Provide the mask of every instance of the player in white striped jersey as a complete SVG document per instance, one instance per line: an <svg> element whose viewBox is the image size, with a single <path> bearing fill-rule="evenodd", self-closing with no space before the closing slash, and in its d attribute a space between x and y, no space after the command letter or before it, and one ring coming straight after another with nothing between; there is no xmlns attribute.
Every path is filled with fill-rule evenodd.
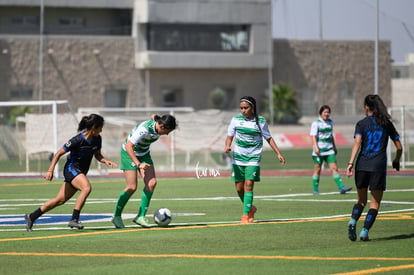
<svg viewBox="0 0 414 275"><path fill-rule="evenodd" d="M142 176L144 183L144 187L141 196L141 204L136 217L133 222L143 227L149 227L150 225L145 217L150 204L151 199L156 187L157 183L153 161L150 152L150 145L158 140L161 135L167 135L175 129L177 125L175 117L171 115L162 115L164 116L153 115L151 120L145 121L138 125L136 125L124 142L121 149L121 162L120 169L123 171L126 183L126 187L120 194L116 205L112 222L116 228L125 228L124 224L122 220L122 212L129 199L133 195L137 188L138 182L138 175Z"/></svg>
<svg viewBox="0 0 414 275"><path fill-rule="evenodd" d="M227 153L231 151L231 146L234 139L234 145L232 165L232 178L235 182L235 188L243 204L243 212L241 224L244 224L253 222L256 208L253 204L253 190L255 181L260 181L260 164L263 147L263 138L268 142L270 146L277 154L278 160L285 165L285 160L269 131L267 122L264 117L258 115L256 108L256 102L254 98L249 96L245 96L240 99L240 108L241 114L237 115L233 117L228 128L228 132L225 144L224 152Z"/></svg>
<svg viewBox="0 0 414 275"><path fill-rule="evenodd" d="M325 161L329 166L334 180L338 187L340 193L344 194L352 189L344 186L342 182L342 179L338 172L337 162L336 157L337 151L334 138L333 129L333 121L329 118L331 113L331 108L327 105L322 105L319 111L320 117L312 123L310 133L312 139L313 149L312 156L314 164L314 169L312 177L313 192L314 196L319 194L319 184L322 165Z"/></svg>

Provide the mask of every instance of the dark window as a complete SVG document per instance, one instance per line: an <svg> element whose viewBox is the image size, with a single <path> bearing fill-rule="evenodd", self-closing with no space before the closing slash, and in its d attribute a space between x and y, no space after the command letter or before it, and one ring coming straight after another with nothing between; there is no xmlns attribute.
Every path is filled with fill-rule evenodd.
<svg viewBox="0 0 414 275"><path fill-rule="evenodd" d="M247 52L249 49L249 25L213 25L191 24L148 24L148 50L163 51L209 51L228 52L226 51Z"/></svg>
<svg viewBox="0 0 414 275"><path fill-rule="evenodd" d="M11 99L32 99L33 97L33 90L31 87L23 86L16 86L11 89Z"/></svg>
<svg viewBox="0 0 414 275"><path fill-rule="evenodd" d="M181 100L182 96L182 89L177 87L163 87L162 89L161 87L162 105L164 107L176 107L181 105L182 104Z"/></svg>
<svg viewBox="0 0 414 275"><path fill-rule="evenodd" d="M125 89L120 89L112 87L108 87L105 92L105 107L124 107L126 106L126 102L127 90Z"/></svg>

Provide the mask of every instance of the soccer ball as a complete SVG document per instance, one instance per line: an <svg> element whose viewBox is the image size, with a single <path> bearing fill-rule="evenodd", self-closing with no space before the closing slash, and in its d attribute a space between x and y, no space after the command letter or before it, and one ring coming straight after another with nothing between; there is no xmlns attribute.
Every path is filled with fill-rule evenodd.
<svg viewBox="0 0 414 275"><path fill-rule="evenodd" d="M172 219L172 215L171 211L167 208L160 208L155 211L153 216L154 222L158 225L162 227L166 227L170 223Z"/></svg>

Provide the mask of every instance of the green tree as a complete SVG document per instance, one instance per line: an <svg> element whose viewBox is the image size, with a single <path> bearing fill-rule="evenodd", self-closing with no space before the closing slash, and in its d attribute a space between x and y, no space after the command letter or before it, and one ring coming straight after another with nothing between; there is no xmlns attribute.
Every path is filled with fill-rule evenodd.
<svg viewBox="0 0 414 275"><path fill-rule="evenodd" d="M9 125L14 126L16 125L16 121L17 117L26 115L24 114L32 111L32 108L29 106L15 106L17 107L12 107L9 111L7 116L7 120L9 124Z"/></svg>
<svg viewBox="0 0 414 275"><path fill-rule="evenodd" d="M273 98L273 106L274 114L273 118L275 123L280 124L296 124L300 117L300 113L295 95L293 88L289 85L285 84L278 84L272 86ZM266 115L269 120L270 116L269 105L269 100L265 98L265 105L267 110L264 114Z"/></svg>

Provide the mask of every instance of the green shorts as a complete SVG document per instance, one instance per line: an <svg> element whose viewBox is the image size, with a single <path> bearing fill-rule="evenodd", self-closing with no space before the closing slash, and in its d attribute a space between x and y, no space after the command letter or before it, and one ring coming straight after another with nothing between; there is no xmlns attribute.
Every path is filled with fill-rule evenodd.
<svg viewBox="0 0 414 275"><path fill-rule="evenodd" d="M242 166L233 164L232 167L232 180L236 182L241 182L247 180L260 181L260 166Z"/></svg>
<svg viewBox="0 0 414 275"><path fill-rule="evenodd" d="M121 149L121 158L120 169L123 170L137 170L137 168L133 162L132 161L128 154L125 150ZM147 155L137 157L140 162L142 163L146 163L152 165L153 165L153 161L151 157L150 153L145 154Z"/></svg>
<svg viewBox="0 0 414 275"><path fill-rule="evenodd" d="M323 162L330 163L335 163L337 162L335 153L330 155L320 156L316 156L312 155L313 162L316 164L322 164Z"/></svg>

